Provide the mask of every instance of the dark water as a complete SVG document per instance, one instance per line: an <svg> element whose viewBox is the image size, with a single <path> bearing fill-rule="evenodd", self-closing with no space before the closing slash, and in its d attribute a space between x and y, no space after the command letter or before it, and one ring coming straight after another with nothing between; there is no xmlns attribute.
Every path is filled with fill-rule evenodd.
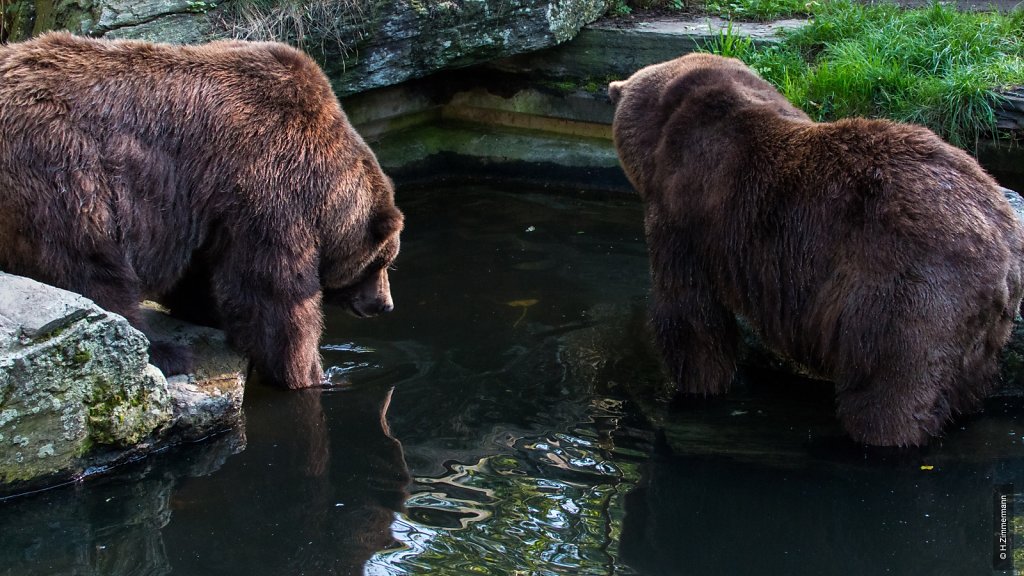
<svg viewBox="0 0 1024 576"><path fill-rule="evenodd" d="M648 282L639 205L630 199L461 187L399 193L409 224L392 280L396 312L367 322L329 309L323 353L337 387L321 391L287 392L252 386L247 391L245 429L146 459L85 483L0 502L0 575L87 574L279 575L299 574L992 574L994 485L1024 486L1024 426L1017 425L1020 406L1004 399L991 401L984 416L957 420L946 436L927 449L896 454L866 451L845 441L835 426L829 386L750 369L728 397L674 407L656 401L662 381L642 323Z"/></svg>

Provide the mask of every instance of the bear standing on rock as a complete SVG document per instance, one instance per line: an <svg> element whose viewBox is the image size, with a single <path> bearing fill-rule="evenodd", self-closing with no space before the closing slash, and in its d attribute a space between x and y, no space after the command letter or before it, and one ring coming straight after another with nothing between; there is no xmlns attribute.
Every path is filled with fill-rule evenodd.
<svg viewBox="0 0 1024 576"><path fill-rule="evenodd" d="M627 80L608 86L615 106L614 139L625 172L643 199L653 283L652 324L666 365L682 393L710 395L726 391L734 377L739 335L736 316L747 320L766 345L836 382L838 418L845 429L859 443L896 446L921 445L955 414L976 408L997 377L997 353L1007 340L1021 300L1024 232L996 183L967 154L947 144L927 129L880 120L851 119L830 123L815 123L740 61L707 54L693 54L639 70Z"/></svg>
<svg viewBox="0 0 1024 576"><path fill-rule="evenodd" d="M335 295L359 317L392 309L387 269L397 254L403 217L395 206L393 188L368 147L350 125L320 68L303 53L282 44L229 41L193 47L81 38L54 32L29 42L0 47L0 270L32 277L83 294L148 333L138 305L143 298L182 303L202 297L212 300L211 320L224 328L232 345L248 355L262 374L285 387L300 388L318 384L323 376L318 346L322 328L321 298ZM170 343L154 341L150 360L169 375L190 370L189 352ZM193 294L194 286L205 286L209 294Z"/></svg>

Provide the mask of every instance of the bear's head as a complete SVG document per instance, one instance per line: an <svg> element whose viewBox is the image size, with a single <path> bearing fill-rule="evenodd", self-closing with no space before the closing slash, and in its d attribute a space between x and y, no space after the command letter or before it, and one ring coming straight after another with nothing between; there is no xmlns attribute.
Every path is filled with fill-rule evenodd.
<svg viewBox="0 0 1024 576"><path fill-rule="evenodd" d="M729 117L748 107L767 107L774 112L790 118L810 121L804 113L790 104L777 90L739 60L705 53L690 53L679 58L640 69L626 80L611 82L608 87L609 97L614 106L613 137L623 169L635 188L643 195L652 189L649 185L655 174L656 162L672 151L659 151L670 135L676 142L688 140L680 137L679 131L693 132L714 137L720 122L729 122Z"/></svg>
<svg viewBox="0 0 1024 576"><path fill-rule="evenodd" d="M331 224L334 228L325 236L336 240L324 242L321 250L320 265L321 285L324 299L327 303L343 306L356 317L367 317L391 311L394 307L390 291L388 270L399 253L400 235L404 225L404 216L394 204L394 185L370 156L368 160L357 163L360 167L354 197L347 195L353 202L340 211L348 215L347 222Z"/></svg>

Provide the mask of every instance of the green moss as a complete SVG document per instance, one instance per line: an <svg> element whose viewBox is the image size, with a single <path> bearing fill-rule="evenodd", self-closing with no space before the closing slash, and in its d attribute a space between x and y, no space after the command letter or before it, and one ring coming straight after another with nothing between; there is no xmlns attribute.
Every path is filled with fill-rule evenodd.
<svg viewBox="0 0 1024 576"><path fill-rule="evenodd" d="M32 2L16 2L11 7L21 15L12 18L12 22L22 22L21 26L12 27L13 33L9 39L13 41L26 39L30 36L36 36L48 30L65 29L78 33L87 32L96 19L95 11L98 7L90 0L36 0ZM31 30L25 29L31 21Z"/></svg>
<svg viewBox="0 0 1024 576"><path fill-rule="evenodd" d="M92 437L93 436L88 436L78 445L77 452L74 457L80 457L84 456L90 452L96 445Z"/></svg>
<svg viewBox="0 0 1024 576"><path fill-rule="evenodd" d="M65 333L67 329L66 325L65 327L57 328L51 331L40 334L31 341L35 344L41 344L58 337Z"/></svg>
<svg viewBox="0 0 1024 576"><path fill-rule="evenodd" d="M578 83L571 81L550 81L543 83L543 85L557 92L564 93L569 93L575 91L578 87Z"/></svg>
<svg viewBox="0 0 1024 576"><path fill-rule="evenodd" d="M27 0L16 0L1 2L2 10L0 21L0 42L13 42L26 39L31 36L31 23L35 15L34 3Z"/></svg>
<svg viewBox="0 0 1024 576"><path fill-rule="evenodd" d="M78 364L84 364L88 362L92 359L92 355L90 351L81 347L73 356L73 361Z"/></svg>
<svg viewBox="0 0 1024 576"><path fill-rule="evenodd" d="M92 395L86 402L88 407L89 439L96 444L124 446L134 444L142 440L151 431L139 425L137 415L148 410L150 404L147 389L140 387L130 393L123 386L119 386L100 376L94 376Z"/></svg>
<svg viewBox="0 0 1024 576"><path fill-rule="evenodd" d="M1024 540L1024 517L1016 515L1011 519L1011 532L1013 536L1013 540L1015 544L1013 552L1013 560L1014 574L1020 574L1020 568L1024 566L1024 548L1021 544Z"/></svg>
<svg viewBox="0 0 1024 576"><path fill-rule="evenodd" d="M582 91L590 93L597 93L604 89L611 81L621 79L616 76L610 74L609 76L578 78L573 78L565 80L553 81L538 81L536 84L541 87L559 94L568 94L573 92Z"/></svg>

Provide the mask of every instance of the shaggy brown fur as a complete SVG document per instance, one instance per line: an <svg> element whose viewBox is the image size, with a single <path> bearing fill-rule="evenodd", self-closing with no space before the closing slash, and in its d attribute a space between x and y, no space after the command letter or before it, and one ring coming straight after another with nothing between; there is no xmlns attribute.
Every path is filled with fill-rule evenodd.
<svg viewBox="0 0 1024 576"><path fill-rule="evenodd" d="M234 343L268 377L293 389L315 385L322 377L318 344L322 326L321 293L337 291L360 317L391 309L386 269L397 254L403 215L394 206L392 186L370 150L348 122L321 69L306 55L277 43L221 42L192 47L79 38L56 32L33 40L0 48L0 267L84 294L146 332L137 304L144 298L175 300L173 293L183 279L181 290L208 289L216 317ZM154 341L150 356L167 374L189 370L187 351Z"/></svg>
<svg viewBox="0 0 1024 576"><path fill-rule="evenodd" d="M748 320L767 345L836 381L838 418L854 440L877 445L918 445L937 433L951 414L975 409L997 375L997 353L1006 341L1021 299L1024 232L994 181L968 156L924 128L878 120L853 119L815 124L740 61L704 54L694 54L640 70L627 80L609 85L615 107L614 138L625 171L645 202L645 224L653 277L652 318L657 340L672 376L683 392L704 395L725 392L734 378L738 333L736 315Z"/></svg>

